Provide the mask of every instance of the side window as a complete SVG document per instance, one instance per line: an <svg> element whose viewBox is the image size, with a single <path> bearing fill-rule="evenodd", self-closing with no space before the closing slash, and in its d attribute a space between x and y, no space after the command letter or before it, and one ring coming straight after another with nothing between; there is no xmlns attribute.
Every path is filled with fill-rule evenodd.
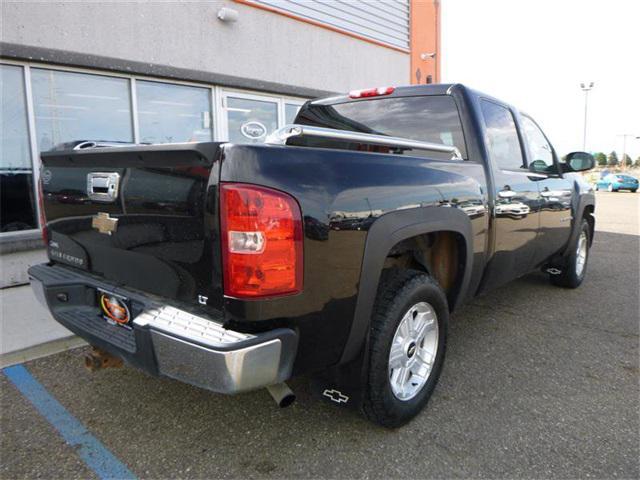
<svg viewBox="0 0 640 480"><path fill-rule="evenodd" d="M538 126L528 116L522 116L522 124L526 141L531 155L530 162L530 170L538 172L548 172L554 168L554 160L551 146Z"/></svg>
<svg viewBox="0 0 640 480"><path fill-rule="evenodd" d="M489 144L489 153L498 168L510 170L520 169L525 167L521 147L514 120L512 114L507 108L489 101L481 100L481 109L487 132Z"/></svg>

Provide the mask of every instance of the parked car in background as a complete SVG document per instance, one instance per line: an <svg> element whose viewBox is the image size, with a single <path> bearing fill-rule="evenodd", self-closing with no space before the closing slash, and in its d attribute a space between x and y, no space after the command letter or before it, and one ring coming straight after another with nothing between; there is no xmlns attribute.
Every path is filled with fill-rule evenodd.
<svg viewBox="0 0 640 480"><path fill-rule="evenodd" d="M624 174L608 174L597 181L595 185L595 190L606 190L610 192L616 192L622 189L631 191L632 192L637 192L639 185L639 181L634 177Z"/></svg>

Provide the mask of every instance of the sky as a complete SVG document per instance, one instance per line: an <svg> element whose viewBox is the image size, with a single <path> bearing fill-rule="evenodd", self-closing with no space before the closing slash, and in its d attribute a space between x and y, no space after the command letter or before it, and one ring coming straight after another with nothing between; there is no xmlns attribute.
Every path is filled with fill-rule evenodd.
<svg viewBox="0 0 640 480"><path fill-rule="evenodd" d="M626 151L634 161L640 154L640 125L640 0L441 0L441 63L443 83L460 82L510 103L532 116L540 125L560 155L582 149L584 118L584 93L580 88L580 82L594 82L594 87L589 93L586 150L591 152L616 150L620 159L624 141L620 134L627 134Z"/></svg>

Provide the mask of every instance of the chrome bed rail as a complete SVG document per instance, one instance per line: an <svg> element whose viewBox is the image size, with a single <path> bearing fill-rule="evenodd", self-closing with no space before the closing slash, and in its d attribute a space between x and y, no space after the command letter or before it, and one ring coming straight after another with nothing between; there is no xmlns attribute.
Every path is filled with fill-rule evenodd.
<svg viewBox="0 0 640 480"><path fill-rule="evenodd" d="M295 124L289 124L275 131L266 138L265 143L275 145L286 145L289 138L296 137L310 137L327 138L337 140L360 142L375 145L380 145L395 148L403 148L423 150L444 153L451 153L451 160L463 160L462 155L457 147L448 145L414 140L405 138L349 131Z"/></svg>

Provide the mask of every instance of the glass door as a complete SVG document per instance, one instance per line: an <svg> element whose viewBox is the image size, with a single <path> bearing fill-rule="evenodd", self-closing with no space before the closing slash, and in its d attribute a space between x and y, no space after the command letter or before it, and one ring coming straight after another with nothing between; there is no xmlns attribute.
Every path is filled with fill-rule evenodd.
<svg viewBox="0 0 640 480"><path fill-rule="evenodd" d="M221 120L223 140L235 143L262 143L268 135L278 128L279 122L279 99L272 97L225 91L222 95L222 116Z"/></svg>

